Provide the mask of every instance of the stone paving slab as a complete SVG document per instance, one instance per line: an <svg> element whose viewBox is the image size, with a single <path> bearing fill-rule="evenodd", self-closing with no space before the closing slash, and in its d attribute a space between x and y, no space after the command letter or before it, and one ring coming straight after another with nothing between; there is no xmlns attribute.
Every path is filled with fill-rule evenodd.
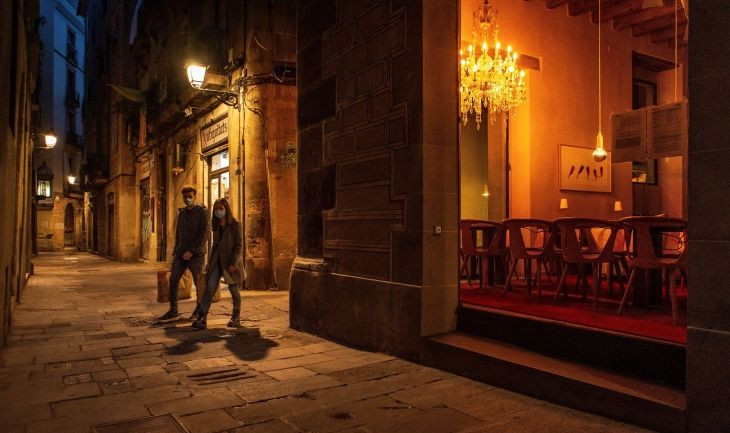
<svg viewBox="0 0 730 433"><path fill-rule="evenodd" d="M36 272L25 292L24 303L16 307L9 344L0 355L0 431L11 433L90 433L94 425L173 413L190 432L302 433L307 432L369 433L380 432L585 432L641 432L639 428L551 404L378 353L366 352L288 328L288 295L284 292L243 292L242 328L225 328L232 307L227 290L211 310L206 331L194 330L186 320L163 326L154 325L154 318L165 312L166 304L156 304L156 266L113 262L96 256L80 254L43 254L34 260ZM188 317L194 306L193 300L180 302L181 313Z"/></svg>

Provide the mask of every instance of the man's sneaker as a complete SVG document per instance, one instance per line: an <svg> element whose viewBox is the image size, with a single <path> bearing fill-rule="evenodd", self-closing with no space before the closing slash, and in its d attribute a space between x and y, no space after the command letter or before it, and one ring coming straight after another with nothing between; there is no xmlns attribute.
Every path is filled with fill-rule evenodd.
<svg viewBox="0 0 730 433"><path fill-rule="evenodd" d="M181 316L177 311L169 310L166 314L162 316L157 319L157 322L162 324L167 323L171 323L180 320Z"/></svg>
<svg viewBox="0 0 730 433"><path fill-rule="evenodd" d="M197 320L192 323L192 327L199 329L206 329L207 327L207 325L206 320L201 318Z"/></svg>

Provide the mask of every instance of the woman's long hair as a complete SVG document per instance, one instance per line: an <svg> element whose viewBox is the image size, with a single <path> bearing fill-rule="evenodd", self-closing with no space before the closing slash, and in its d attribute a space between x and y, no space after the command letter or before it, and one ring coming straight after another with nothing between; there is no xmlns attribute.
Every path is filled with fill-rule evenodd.
<svg viewBox="0 0 730 433"><path fill-rule="evenodd" d="M215 210L216 206L220 204L225 208L226 212L224 219L226 220L226 224L229 225L236 221L236 220L232 214L231 208L228 202L225 198L219 198L214 202L211 214L212 214L211 228L213 232L220 228L220 224L219 220L215 215Z"/></svg>

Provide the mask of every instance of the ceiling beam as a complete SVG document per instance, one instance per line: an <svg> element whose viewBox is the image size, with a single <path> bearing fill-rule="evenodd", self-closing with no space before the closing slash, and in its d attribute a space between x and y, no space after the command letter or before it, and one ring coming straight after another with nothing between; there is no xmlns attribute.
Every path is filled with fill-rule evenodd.
<svg viewBox="0 0 730 433"><path fill-rule="evenodd" d="M601 21L606 21L623 16L634 11L640 11L644 0L627 0L608 7L602 8L601 13ZM592 20L595 24L598 20L597 12L592 12Z"/></svg>
<svg viewBox="0 0 730 433"><path fill-rule="evenodd" d="M568 3L568 0L546 0L546 7L549 9L553 9L564 4Z"/></svg>
<svg viewBox="0 0 730 433"><path fill-rule="evenodd" d="M671 27L673 30L675 22L675 17L672 13L671 15L664 15L651 20L645 21L632 26L632 36L637 37L657 30ZM686 20L682 14L680 14L678 23L681 28L686 24Z"/></svg>
<svg viewBox="0 0 730 433"><path fill-rule="evenodd" d="M621 30L633 25L660 17L666 15L674 16L674 11L672 7L663 7L659 8L650 8L637 11L616 19L613 22L613 28L616 30Z"/></svg>
<svg viewBox="0 0 730 433"><path fill-rule="evenodd" d="M570 0L568 6L569 16L577 16L589 12L594 12L597 10L598 0ZM624 2L626 0L601 0L601 8L602 12L607 8Z"/></svg>
<svg viewBox="0 0 730 433"><path fill-rule="evenodd" d="M665 41L670 40L673 48L674 41L675 31L673 27L669 28L654 31L650 33L650 39L652 43L659 43ZM685 30L683 26L678 29L678 35L679 43L682 44L684 40L684 36Z"/></svg>

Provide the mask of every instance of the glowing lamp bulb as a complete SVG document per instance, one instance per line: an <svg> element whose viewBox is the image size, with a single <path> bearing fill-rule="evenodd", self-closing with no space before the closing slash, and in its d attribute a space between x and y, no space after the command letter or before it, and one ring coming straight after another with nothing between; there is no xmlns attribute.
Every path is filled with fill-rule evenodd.
<svg viewBox="0 0 730 433"><path fill-rule="evenodd" d="M189 83L193 88L200 88L204 81L206 73L206 66L199 65L195 64L191 64L186 67Z"/></svg>
<svg viewBox="0 0 730 433"><path fill-rule="evenodd" d="M607 157L607 153L603 146L603 137L601 132L599 131L596 141L596 148L592 154L593 157L596 162L600 162L604 161Z"/></svg>

